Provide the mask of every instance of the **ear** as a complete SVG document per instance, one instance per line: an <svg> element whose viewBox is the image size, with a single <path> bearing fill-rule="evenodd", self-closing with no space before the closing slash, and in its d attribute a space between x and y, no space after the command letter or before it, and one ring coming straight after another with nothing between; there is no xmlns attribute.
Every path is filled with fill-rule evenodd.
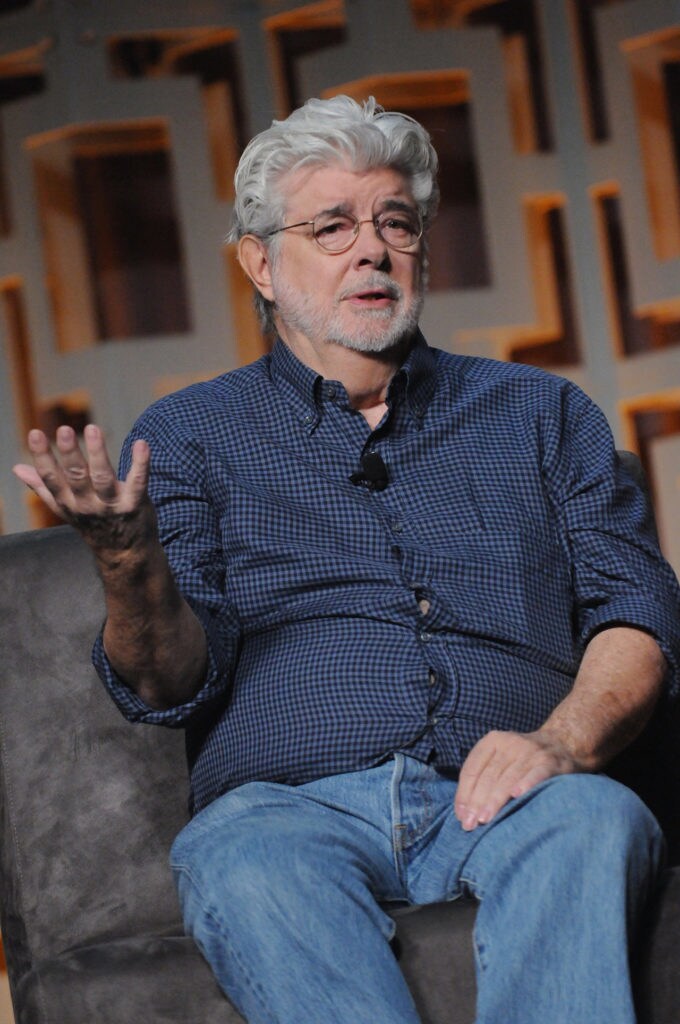
<svg viewBox="0 0 680 1024"><path fill-rule="evenodd" d="M253 235L247 234L240 238L237 248L237 257L242 268L255 287L266 300L273 301L274 297L273 292L268 251L262 240Z"/></svg>

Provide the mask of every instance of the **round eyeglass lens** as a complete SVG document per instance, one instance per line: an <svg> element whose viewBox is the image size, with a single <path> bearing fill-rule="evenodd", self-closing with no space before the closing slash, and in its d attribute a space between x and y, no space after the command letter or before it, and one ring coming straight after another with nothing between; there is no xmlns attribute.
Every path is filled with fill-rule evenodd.
<svg viewBox="0 0 680 1024"><path fill-rule="evenodd" d="M325 249L332 252L340 252L350 247L357 236L360 222L351 214L320 214L313 220L313 234L318 243ZM379 236L390 246L399 249L406 248L416 243L422 234L422 223L416 211L386 211L374 219L375 227Z"/></svg>
<svg viewBox="0 0 680 1024"><path fill-rule="evenodd" d="M381 214L376 220L376 227L379 235L386 243L395 248L406 248L418 241L422 233L422 225L418 213L405 211L391 211Z"/></svg>
<svg viewBox="0 0 680 1024"><path fill-rule="evenodd" d="M352 215L338 214L320 214L313 220L313 235L317 242L325 249L338 252L348 248L353 242L358 229L358 222Z"/></svg>

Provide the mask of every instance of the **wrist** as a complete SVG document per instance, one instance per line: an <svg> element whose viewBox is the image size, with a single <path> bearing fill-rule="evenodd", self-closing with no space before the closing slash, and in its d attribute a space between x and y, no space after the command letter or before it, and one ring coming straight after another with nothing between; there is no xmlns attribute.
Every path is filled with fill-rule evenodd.
<svg viewBox="0 0 680 1024"><path fill-rule="evenodd" d="M557 720L553 716L544 723L532 736L539 744L549 750L564 763L569 765L569 771L588 772L595 772L602 766L601 761L597 754L588 747L585 737L578 733L566 722Z"/></svg>
<svg viewBox="0 0 680 1024"><path fill-rule="evenodd" d="M100 568L112 570L124 565L130 566L139 565L149 561L155 550L160 547L154 510L150 503L148 509L144 508L129 512L105 516L80 514L71 518L71 524L76 528L92 551Z"/></svg>

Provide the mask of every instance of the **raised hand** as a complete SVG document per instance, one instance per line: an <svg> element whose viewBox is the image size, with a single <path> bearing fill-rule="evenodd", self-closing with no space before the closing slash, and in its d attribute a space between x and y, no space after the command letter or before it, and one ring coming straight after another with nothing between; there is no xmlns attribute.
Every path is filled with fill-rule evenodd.
<svg viewBox="0 0 680 1024"><path fill-rule="evenodd" d="M149 445L141 439L134 442L131 467L125 480L118 480L108 455L102 431L93 424L84 429L84 454L71 427L59 426L54 452L42 430L31 430L27 440L33 463L14 466L15 476L32 489L54 513L75 527L93 550L104 588L108 616L104 628L104 646L114 669L151 707L160 708L183 702L196 691L204 674L207 657L206 639L202 626L178 590L166 556L158 538L155 512L147 491L150 461Z"/></svg>
<svg viewBox="0 0 680 1024"><path fill-rule="evenodd" d="M122 550L149 539L150 533L154 532L155 517L147 492L150 458L149 446L142 440L136 441L132 451L132 464L125 481L118 480L108 454L101 429L91 423L84 430L85 455L80 449L74 430L67 426L58 427L56 438L56 455L43 431L35 429L28 434L28 445L34 464L17 464L13 470L16 476L34 491L55 514L78 529L89 544L95 548Z"/></svg>

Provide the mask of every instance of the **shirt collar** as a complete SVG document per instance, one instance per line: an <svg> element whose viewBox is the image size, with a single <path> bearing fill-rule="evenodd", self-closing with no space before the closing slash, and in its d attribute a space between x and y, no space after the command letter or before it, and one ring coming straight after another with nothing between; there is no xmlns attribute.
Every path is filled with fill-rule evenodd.
<svg viewBox="0 0 680 1024"><path fill-rule="evenodd" d="M404 393L411 412L419 421L424 417L434 394L436 383L436 357L434 352L428 345L422 333L417 331L413 345L406 359L393 378L388 391L388 400L397 402Z"/></svg>
<svg viewBox="0 0 680 1024"><path fill-rule="evenodd" d="M317 388L322 379L321 375L300 361L283 341L277 337L272 348L270 359L271 373L273 381L305 426L312 427L317 422L319 414L316 399Z"/></svg>
<svg viewBox="0 0 680 1024"><path fill-rule="evenodd" d="M300 361L281 339L277 338L271 352L271 374L274 382L291 404L303 423L312 429L320 416L318 401L322 376ZM415 336L414 343L406 359L391 381L388 391L389 402L399 402L405 396L412 414L420 421L424 416L435 391L436 379L435 375L436 359L434 352L428 345L420 331Z"/></svg>

